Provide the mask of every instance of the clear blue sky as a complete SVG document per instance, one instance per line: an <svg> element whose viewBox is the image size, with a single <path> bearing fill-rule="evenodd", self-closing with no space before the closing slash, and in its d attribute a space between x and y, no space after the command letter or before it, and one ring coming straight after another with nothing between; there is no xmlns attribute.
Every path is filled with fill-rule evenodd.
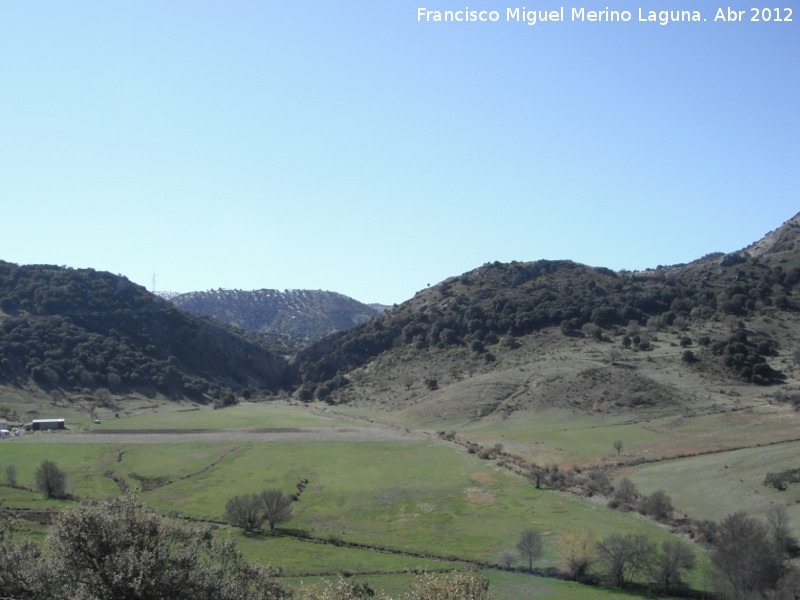
<svg viewBox="0 0 800 600"><path fill-rule="evenodd" d="M532 1L528 9L565 8L566 23L506 23L505 10L525 4L499 1L309 0L302 2L169 0L44 2L8 0L0 3L0 259L22 264L43 263L95 268L121 274L149 288L155 271L158 290L305 288L337 291L366 302L399 303L426 286L492 261L566 258L615 269L635 269L689 261L710 252L738 250L800 211L800 7L794 2L763 2L763 6L795 6L792 23L713 22L717 5L743 9L761 2L715 4L704 0ZM501 11L499 23L419 23L417 9L454 10L466 7ZM631 23L576 23L569 20L572 6L633 11ZM638 10L699 9L707 22L660 24L637 22Z"/></svg>

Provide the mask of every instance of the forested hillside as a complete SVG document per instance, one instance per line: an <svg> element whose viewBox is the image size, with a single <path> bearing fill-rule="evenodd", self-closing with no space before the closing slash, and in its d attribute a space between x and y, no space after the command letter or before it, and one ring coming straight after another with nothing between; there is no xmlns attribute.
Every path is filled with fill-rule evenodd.
<svg viewBox="0 0 800 600"><path fill-rule="evenodd" d="M191 316L122 277L89 269L77 270L51 266L21 266L0 261L0 382L18 384L32 380L44 388L79 389L108 388L113 391L134 388L154 389L168 395L184 395L198 398L208 393L219 395L225 389L257 388L274 390L283 385L284 361L268 348L268 339L254 335L246 336L224 324Z"/></svg>
<svg viewBox="0 0 800 600"><path fill-rule="evenodd" d="M604 336L604 332L634 323L654 331L676 323L729 320L732 325L729 338L698 340L719 362L746 381L764 385L779 380L782 375L769 366L767 359L781 341L737 326L738 320L756 312L791 313L799 311L800 255L797 250L800 237L800 214L753 246L759 251L709 255L692 263L638 272L616 272L566 261L491 263L420 292L415 298L359 327L330 336L300 353L292 366L295 377L305 385L305 395L314 394L323 381L322 396L347 383L343 374L363 365L384 351L403 347L413 349L464 347L491 360L490 346L498 343L513 344L516 339L547 327L559 326L565 336ZM648 340L629 338L623 342L647 351Z"/></svg>

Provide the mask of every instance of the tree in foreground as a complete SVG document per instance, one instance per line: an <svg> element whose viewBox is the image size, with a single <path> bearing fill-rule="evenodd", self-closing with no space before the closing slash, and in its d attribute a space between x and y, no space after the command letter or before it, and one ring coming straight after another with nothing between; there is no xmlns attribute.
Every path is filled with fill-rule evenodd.
<svg viewBox="0 0 800 600"><path fill-rule="evenodd" d="M15 600L38 600L51 597L47 594L45 582L47 574L42 567L42 553L40 548L35 542L28 540L18 542L9 542L0 544L0 589L3 597Z"/></svg>
<svg viewBox="0 0 800 600"><path fill-rule="evenodd" d="M40 567L42 556L41 550L37 544L29 540L14 542L9 539L16 526L16 519L8 513L2 510L0 505L0 591L4 597L20 600L35 600L46 597L46 592L44 588L45 575Z"/></svg>
<svg viewBox="0 0 800 600"><path fill-rule="evenodd" d="M265 520L265 504L262 494L249 494L251 495L236 496L230 499L226 505L226 520L232 525L250 532L261 527Z"/></svg>
<svg viewBox="0 0 800 600"><path fill-rule="evenodd" d="M293 501L291 497L284 494L281 490L275 489L270 489L263 492L261 495L264 505L264 518L267 522L271 531L274 530L276 525L287 521L292 517L292 510L291 505Z"/></svg>
<svg viewBox="0 0 800 600"><path fill-rule="evenodd" d="M66 474L57 466L55 462L44 459L36 473L36 488L49 498L62 498L66 496Z"/></svg>
<svg viewBox="0 0 800 600"><path fill-rule="evenodd" d="M89 600L139 598L151 600L269 600L290 597L276 578L278 571L245 562L236 547L234 538L217 539L209 526L189 526L168 521L130 494L104 502L84 505L58 514L47 539L47 579L52 587L49 597Z"/></svg>
<svg viewBox="0 0 800 600"><path fill-rule="evenodd" d="M532 572L532 565L533 561L541 557L543 552L543 540L541 534L535 530L531 529L522 532L516 547L521 557L529 562L529 571Z"/></svg>

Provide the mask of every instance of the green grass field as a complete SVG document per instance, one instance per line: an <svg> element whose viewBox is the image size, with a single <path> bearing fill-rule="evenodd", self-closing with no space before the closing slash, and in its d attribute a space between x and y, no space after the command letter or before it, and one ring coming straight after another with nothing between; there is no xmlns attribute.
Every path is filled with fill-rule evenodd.
<svg viewBox="0 0 800 600"><path fill-rule="evenodd" d="M718 520L728 514L743 510L755 516L764 516L771 506L782 505L786 507L796 535L800 534L800 484L793 484L784 492L762 484L767 472L800 467L800 443L795 442L765 447L747 449L675 460L629 468L625 472L643 492L649 493L657 489L668 490L677 509L697 518Z"/></svg>
<svg viewBox="0 0 800 600"><path fill-rule="evenodd" d="M626 591L606 589L601 587L582 585L571 582L534 576L523 573L517 573L488 569L484 574L490 582L492 590L497 600L631 600L635 598L643 598L641 594ZM391 575L373 575L352 577L352 581L368 583L377 593L384 593L393 598L401 598L409 591L414 575L393 574ZM335 577L286 577L285 582L292 587L302 584L323 586L325 581L335 580Z"/></svg>
<svg viewBox="0 0 800 600"><path fill-rule="evenodd" d="M285 444L250 444L238 448L212 469L145 494L148 503L192 517L222 519L226 500L232 495L256 492L267 487L278 487L289 492L301 477L310 482L296 506L292 527L320 536L335 536L347 540L411 550L421 550L489 561L497 560L501 553L514 547L519 530L528 527L540 528L551 541L568 530L594 528L601 536L614 531L642 531L660 539L665 533L645 519L612 511L564 493L536 490L526 481L460 451L434 443L325 443L313 444L293 443ZM190 450L177 446L169 451L188 454ZM543 564L554 564L550 553Z"/></svg>
<svg viewBox="0 0 800 600"><path fill-rule="evenodd" d="M703 453L800 438L800 414L790 408L766 405L758 408L714 413L630 418L632 415L592 415L559 409L518 412L507 418L497 416L438 429L454 429L458 435L487 447L501 442L507 451L539 464L556 464L566 467L576 464L594 464L612 461L652 460L688 454ZM615 439L623 442L623 454L618 458L613 445Z"/></svg>
<svg viewBox="0 0 800 600"><path fill-rule="evenodd" d="M95 427L102 429L138 429L142 430L163 429L236 429L314 427L341 427L359 425L364 423L313 413L301 407L275 402L247 403L217 411L210 408L199 408L148 415L140 415L119 419L110 419Z"/></svg>
<svg viewBox="0 0 800 600"><path fill-rule="evenodd" d="M170 443L80 444L80 436L66 434L68 443L38 443L36 436L1 441L0 482L7 465L15 465L19 485L34 488L36 470L43 459L55 460L68 476L68 491L78 497L101 498L120 494L119 487L106 473L121 477L135 490L141 485L134 475L162 482L161 488L139 492L143 500L165 514L222 522L225 504L230 497L276 487L291 493L300 478L310 481L296 505L294 519L284 527L318 537L493 563L505 552L513 552L520 530L538 528L545 537L545 554L536 566L557 567L556 541L562 533L588 529L602 537L614 532L646 533L654 542L670 538L670 534L637 514L612 511L603 505L562 492L536 489L525 479L440 440L393 442ZM251 559L282 566L290 577L317 577L344 572L400 571L459 567L459 563L322 544L266 534L245 535L235 531L240 548ZM123 429L241 429L263 427L293 427L360 424L364 421L314 414L301 406L252 404L222 411L203 410L121 418L112 423ZM514 573L488 571L499 600L526 597L561 598L622 597L627 595ZM0 499L8 507L52 510L72 504L44 499L38 493L0 486ZM593 430L591 420L577 419L566 432L558 431L565 446L581 448L582 431ZM394 595L408 586L411 574L369 576ZM609 429L579 452L591 453L591 444L610 445L625 424L608 422ZM509 435L525 437L521 426L509 429ZM547 424L544 419L532 437L545 433ZM702 583L699 576L692 577L696 587Z"/></svg>
<svg viewBox="0 0 800 600"><path fill-rule="evenodd" d="M267 564L280 565L287 577L329 577L344 573L365 573L381 571L464 569L463 563L376 552L368 549L339 546L266 533L245 534L240 532L235 534L238 545L247 558Z"/></svg>

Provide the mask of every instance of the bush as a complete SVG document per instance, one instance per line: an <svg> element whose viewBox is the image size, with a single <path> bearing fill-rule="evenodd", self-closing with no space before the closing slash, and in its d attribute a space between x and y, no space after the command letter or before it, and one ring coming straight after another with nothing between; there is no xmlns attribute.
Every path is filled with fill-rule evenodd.
<svg viewBox="0 0 800 600"><path fill-rule="evenodd" d="M673 509L671 497L662 490L657 490L650 495L642 498L639 505L638 511L657 520L663 520L672 516Z"/></svg>
<svg viewBox="0 0 800 600"><path fill-rule="evenodd" d="M47 597L66 598L147 598L153 600L268 600L290 597L277 580L278 571L245 562L237 549L235 539L217 540L209 527L188 526L168 521L130 495L99 503L88 504L59 513L46 540L48 579L53 588Z"/></svg>
<svg viewBox="0 0 800 600"><path fill-rule="evenodd" d="M357 600L369 598L374 598L375 592L365 583L357 583L345 580L341 576L336 582L326 581L323 588L319 589L315 586L309 586L302 583L297 592L295 598L298 600Z"/></svg>
<svg viewBox="0 0 800 600"><path fill-rule="evenodd" d="M420 576L413 585L411 596L414 600L492 600L493 596L490 590L489 582L479 573L459 572L449 576L438 576L427 574Z"/></svg>
<svg viewBox="0 0 800 600"><path fill-rule="evenodd" d="M596 545L597 557L606 580L611 586L622 587L629 581L635 578L638 573L642 571L646 563L646 559L653 551L653 546L644 535L624 534L613 534Z"/></svg>
<svg viewBox="0 0 800 600"><path fill-rule="evenodd" d="M6 468L6 481L8 486L14 489L17 485L17 468L13 465L8 465Z"/></svg>
<svg viewBox="0 0 800 600"><path fill-rule="evenodd" d="M264 508L264 518L269 525L270 530L274 530L277 524L288 521L292 515L292 499L280 490L276 489L270 489L263 492L261 496Z"/></svg>
<svg viewBox="0 0 800 600"><path fill-rule="evenodd" d="M739 598L767 597L767 591L776 589L784 562L783 553L775 552L775 541L770 534L770 528L763 522L742 512L737 512L724 518L717 527L715 542L711 555L711 559L717 571L716 586L723 596Z"/></svg>
<svg viewBox="0 0 800 600"><path fill-rule="evenodd" d="M638 491L634 483L629 478L624 478L619 481L614 491L614 499L617 503L617 505L627 506L629 507L634 504L638 497Z"/></svg>
<svg viewBox="0 0 800 600"><path fill-rule="evenodd" d="M265 504L263 496L259 494L249 494L251 495L236 496L230 499L226 505L226 520L232 525L240 528L248 532L258 529L262 526L265 520Z"/></svg>
<svg viewBox="0 0 800 600"><path fill-rule="evenodd" d="M44 460L37 471L36 476L36 489L44 494L49 498L64 498L66 495L66 474L53 462L48 460Z"/></svg>
<svg viewBox="0 0 800 600"><path fill-rule="evenodd" d="M800 482L800 468L791 468L778 472L768 472L763 483L766 486L772 487L779 491L785 491L788 487L789 484Z"/></svg>
<svg viewBox="0 0 800 600"><path fill-rule="evenodd" d="M595 549L597 542L593 534L589 531L584 531L569 532L562 535L557 542L557 551L563 567L568 578L580 582L586 581L589 576L589 571L596 560Z"/></svg>
<svg viewBox="0 0 800 600"><path fill-rule="evenodd" d="M18 543L6 542L0 545L0 568L3 597L16 600L48 598L46 587L47 574L42 566L43 556L40 548L34 541L26 540Z"/></svg>
<svg viewBox="0 0 800 600"><path fill-rule="evenodd" d="M694 553L690 547L676 540L668 540L663 542L659 550L655 550L645 559L645 569L656 586L661 592L668 594L684 587L684 577L687 572L694 568L696 562Z"/></svg>
<svg viewBox="0 0 800 600"><path fill-rule="evenodd" d="M522 559L527 559L529 566L529 572L532 572L532 567L533 561L541 557L543 552L543 539L541 533L536 530L530 529L522 532L516 547Z"/></svg>

